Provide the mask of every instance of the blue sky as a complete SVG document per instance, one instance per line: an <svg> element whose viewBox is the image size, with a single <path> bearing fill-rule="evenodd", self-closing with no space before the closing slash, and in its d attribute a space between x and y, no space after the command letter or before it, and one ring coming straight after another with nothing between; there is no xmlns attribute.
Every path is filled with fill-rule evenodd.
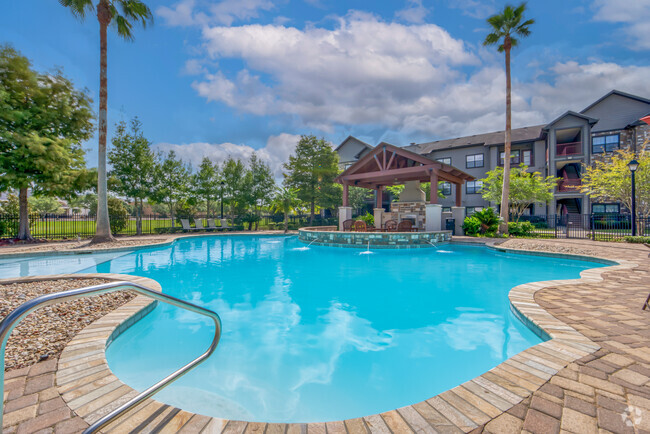
<svg viewBox="0 0 650 434"><path fill-rule="evenodd" d="M143 121L146 135L162 150L177 149L183 158L196 164L205 154L220 162L229 155L246 159L254 149L279 173L279 167L293 149L300 134L317 134L337 145L350 133L374 145L382 140L398 145L504 129L504 72L502 55L481 45L488 30L484 19L506 3L498 0L378 0L372 1L278 0L150 0L156 23L145 30L137 30L133 44L109 34L109 136L117 121L137 116ZM568 109L579 110L613 88L649 97L650 0L544 0L530 0L528 16L537 20L532 33L513 54L514 126L542 124ZM79 86L88 88L97 106L99 54L98 26L94 13L81 23L54 0L5 1L0 16L0 42L11 44L29 58L39 71L59 66ZM87 142L89 165L95 165L95 140Z"/></svg>

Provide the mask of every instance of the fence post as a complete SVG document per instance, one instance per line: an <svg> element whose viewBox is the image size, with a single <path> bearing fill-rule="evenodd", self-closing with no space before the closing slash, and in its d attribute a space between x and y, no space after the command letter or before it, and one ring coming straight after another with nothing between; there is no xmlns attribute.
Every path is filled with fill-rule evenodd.
<svg viewBox="0 0 650 434"><path fill-rule="evenodd" d="M592 236L592 241L595 241L595 223L594 216L592 213L590 216L590 220Z"/></svg>
<svg viewBox="0 0 650 434"><path fill-rule="evenodd" d="M558 216L556 215L554 215L554 232L555 232L554 236L557 240L558 236L557 232L558 220Z"/></svg>

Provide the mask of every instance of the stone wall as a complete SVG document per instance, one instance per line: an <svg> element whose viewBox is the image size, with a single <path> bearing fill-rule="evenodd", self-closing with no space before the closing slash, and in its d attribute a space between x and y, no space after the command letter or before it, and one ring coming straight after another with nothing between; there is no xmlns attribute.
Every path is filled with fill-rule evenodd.
<svg viewBox="0 0 650 434"><path fill-rule="evenodd" d="M436 243L447 242L451 240L451 231L429 232L333 232L328 230L318 231L311 228L307 230L305 229L299 229L299 240L305 243L317 245L345 247L367 248L370 242L370 249L377 248L408 248L433 247L431 242Z"/></svg>
<svg viewBox="0 0 650 434"><path fill-rule="evenodd" d="M603 136L617 133L620 134L620 149L632 151L635 149L634 143L636 138L636 149L637 153L643 150L650 151L650 143L643 144L646 139L650 138L650 126L645 124L632 128L616 131L611 131L593 134L593 137ZM606 152L604 153L591 154L592 161L609 161L614 152Z"/></svg>

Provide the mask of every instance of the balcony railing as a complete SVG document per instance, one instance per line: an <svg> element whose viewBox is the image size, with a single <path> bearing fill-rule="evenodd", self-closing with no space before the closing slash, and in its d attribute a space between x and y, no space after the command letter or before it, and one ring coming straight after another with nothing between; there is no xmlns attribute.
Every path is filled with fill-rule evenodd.
<svg viewBox="0 0 650 434"><path fill-rule="evenodd" d="M559 157L575 155L582 155L582 141L577 141L579 142L561 143L556 144L556 157Z"/></svg>
<svg viewBox="0 0 650 434"><path fill-rule="evenodd" d="M578 191L578 190L581 185L581 179L561 179L558 183L558 191L561 192L567 192Z"/></svg>

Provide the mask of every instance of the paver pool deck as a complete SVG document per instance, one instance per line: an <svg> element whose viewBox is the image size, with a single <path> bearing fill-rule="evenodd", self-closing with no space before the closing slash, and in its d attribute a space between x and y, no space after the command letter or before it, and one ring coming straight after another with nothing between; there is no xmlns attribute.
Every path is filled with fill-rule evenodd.
<svg viewBox="0 0 650 434"><path fill-rule="evenodd" d="M516 247L535 250L578 253L618 261L620 265L584 271L580 280L553 281L520 285L510 291L510 302L525 318L546 331L553 339L530 348L474 379L425 401L381 414L337 422L301 424L271 424L224 420L194 414L151 400L131 411L108 427L105 432L266 433L465 432L516 433L520 432L543 433L650 433L650 312L641 309L650 289L650 249L641 245L593 242L580 240L516 240ZM59 358L6 373L4 433L56 432L61 433L79 432L101 416L136 394L112 374L106 364L104 351L109 340L127 326L127 320L152 304L148 299L137 298L88 326L71 341ZM132 276L98 274L73 276L132 280L160 290L156 282ZM508 248L509 241L496 248Z"/></svg>

